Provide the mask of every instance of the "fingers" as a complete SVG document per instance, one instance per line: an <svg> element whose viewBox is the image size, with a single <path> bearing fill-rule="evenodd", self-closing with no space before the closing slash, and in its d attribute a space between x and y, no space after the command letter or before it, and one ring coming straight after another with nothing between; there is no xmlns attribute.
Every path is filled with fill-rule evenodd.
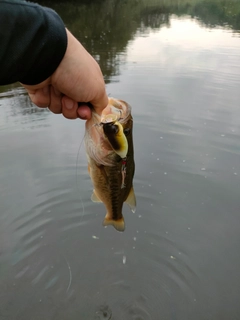
<svg viewBox="0 0 240 320"><path fill-rule="evenodd" d="M63 96L62 99L62 113L64 117L70 119L74 119L78 118L78 114L77 111L78 107L78 103L70 98L66 96Z"/></svg>
<svg viewBox="0 0 240 320"><path fill-rule="evenodd" d="M70 119L74 119L79 118L83 120L87 120L91 118L91 110L89 106L84 104L83 104L79 107L78 103L66 96L63 96L62 99L62 113L64 117Z"/></svg>
<svg viewBox="0 0 240 320"><path fill-rule="evenodd" d="M55 114L60 114L62 113L65 118L70 119L74 119L78 118L86 120L91 118L91 110L88 106L83 104L79 108L77 102L70 98L66 96L62 96L62 93L52 86L47 86L41 89L31 90L27 89L29 96L33 103L39 107L44 108L49 108L49 110Z"/></svg>
<svg viewBox="0 0 240 320"><path fill-rule="evenodd" d="M89 106L84 104L83 104L79 107L78 103L75 101L66 96L63 96L61 102L62 108L61 110L64 117L68 119L74 119L79 118L83 120L87 120L91 118L91 110Z"/></svg>
<svg viewBox="0 0 240 320"><path fill-rule="evenodd" d="M39 107L45 108L49 106L50 104L50 87L48 86L46 86L43 88L35 90L31 90L27 89L29 96L32 102Z"/></svg>
<svg viewBox="0 0 240 320"><path fill-rule="evenodd" d="M80 105L82 106L78 107L77 111L78 117L82 119L83 120L87 120L91 118L91 108L90 110L89 106L85 105Z"/></svg>
<svg viewBox="0 0 240 320"><path fill-rule="evenodd" d="M56 89L51 86L48 85L40 89L30 90L32 89L26 88L28 92L29 96L33 103L39 107L44 108L49 108L49 110L56 114L58 114L62 113L62 107L61 102L62 94Z"/></svg>
<svg viewBox="0 0 240 320"><path fill-rule="evenodd" d="M65 118L69 119L73 119L80 118L86 120L91 118L91 112L90 108L86 105L81 105L81 107L78 107L78 103L72 99L66 96L62 96L62 93L52 86L47 86L41 89L34 89L36 90L27 89L29 96L33 103L39 107L44 108L49 108L49 110L55 114L60 114L62 113Z"/></svg>
<svg viewBox="0 0 240 320"><path fill-rule="evenodd" d="M61 103L62 96L61 92L56 89L55 88L51 86L50 91L50 104L48 106L49 110L56 114L61 114L62 112L62 101Z"/></svg>

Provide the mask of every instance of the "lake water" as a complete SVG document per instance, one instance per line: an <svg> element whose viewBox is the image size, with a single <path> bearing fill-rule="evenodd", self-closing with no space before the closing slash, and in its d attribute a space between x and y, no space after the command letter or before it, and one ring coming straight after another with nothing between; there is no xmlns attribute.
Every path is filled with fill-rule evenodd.
<svg viewBox="0 0 240 320"><path fill-rule="evenodd" d="M131 103L134 120L134 139L136 170L134 184L137 201L137 211L133 214L126 205L123 212L127 225L123 234L110 227L102 227L105 210L104 205L91 202L92 185L87 171L87 162L82 141L84 134L84 121L78 120L72 121L33 106L29 101L23 89L17 85L0 88L0 144L1 148L0 179L0 320L35 319L90 320L94 319L133 320L239 320L240 315L240 137L240 5L238 1L207 0L203 1L108 1L46 3L59 13L68 27L94 56L100 64L106 80L108 94Z"/></svg>

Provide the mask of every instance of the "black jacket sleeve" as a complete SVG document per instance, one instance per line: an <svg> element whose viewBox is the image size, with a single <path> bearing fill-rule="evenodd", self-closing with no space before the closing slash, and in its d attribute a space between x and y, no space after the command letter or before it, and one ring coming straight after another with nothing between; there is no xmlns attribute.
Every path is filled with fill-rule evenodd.
<svg viewBox="0 0 240 320"><path fill-rule="evenodd" d="M67 37L65 27L61 19L56 12L48 8L30 2L14 0L0 0L0 85L4 85L19 81L25 84L31 85L40 83L49 77L56 69L60 63L65 53L67 45Z"/></svg>

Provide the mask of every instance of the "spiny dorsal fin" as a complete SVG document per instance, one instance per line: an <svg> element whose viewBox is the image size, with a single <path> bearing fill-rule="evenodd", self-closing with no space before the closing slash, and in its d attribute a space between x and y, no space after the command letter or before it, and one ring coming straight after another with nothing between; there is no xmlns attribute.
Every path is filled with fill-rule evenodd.
<svg viewBox="0 0 240 320"><path fill-rule="evenodd" d="M132 187L126 200L125 201L129 206L132 212L135 213L136 209L136 199L133 187Z"/></svg>

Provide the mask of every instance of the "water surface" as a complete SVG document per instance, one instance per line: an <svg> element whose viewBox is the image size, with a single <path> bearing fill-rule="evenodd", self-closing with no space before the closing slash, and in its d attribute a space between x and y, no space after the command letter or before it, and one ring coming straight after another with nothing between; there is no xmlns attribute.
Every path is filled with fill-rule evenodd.
<svg viewBox="0 0 240 320"><path fill-rule="evenodd" d="M105 213L104 205L91 202L92 185L87 172L87 163L83 146L84 121L70 121L34 106L28 100L23 89L17 85L0 88L0 142L1 150L0 173L0 319L45 319L184 320L189 319L202 320L239 319L240 271L239 233L240 197L240 89L240 7L237 1L124 1L100 1L58 3L44 2L59 12L68 27L95 57L103 70L109 95L125 100L132 105L134 121L134 139L136 170L134 184L138 208L134 215L126 205L124 211L126 226L125 233L119 233L111 227L105 228L101 226Z"/></svg>

